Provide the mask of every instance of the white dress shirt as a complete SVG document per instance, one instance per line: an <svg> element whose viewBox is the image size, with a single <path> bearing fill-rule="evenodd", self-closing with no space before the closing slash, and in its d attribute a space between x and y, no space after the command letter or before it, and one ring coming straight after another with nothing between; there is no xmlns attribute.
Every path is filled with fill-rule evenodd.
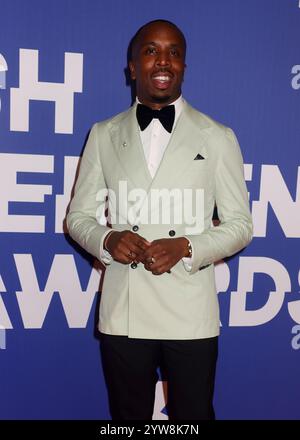
<svg viewBox="0 0 300 440"><path fill-rule="evenodd" d="M170 140L172 133L168 132L157 118L153 118L150 124L142 132L139 128L141 140L148 168L153 179L159 166L163 156L166 148ZM173 131L182 110L183 104L183 99L181 95L177 100L172 103L175 108L175 116L174 123L172 131ZM137 97L137 102L140 103L140 102Z"/></svg>
<svg viewBox="0 0 300 440"><path fill-rule="evenodd" d="M146 160L151 177L154 178L154 177L162 159L166 148L170 140L172 134L168 132L157 118L153 118L151 122L142 132L139 127L140 136ZM105 238L111 231L107 231L102 238L100 246L100 257L102 262L106 264L110 264L112 260L111 254L104 249L103 245ZM175 106L175 117L172 132L173 132L175 126L182 110L184 101L181 95L177 100L170 104ZM187 271L191 271L192 258L182 258L184 266ZM140 103L137 97L136 99L137 103Z"/></svg>

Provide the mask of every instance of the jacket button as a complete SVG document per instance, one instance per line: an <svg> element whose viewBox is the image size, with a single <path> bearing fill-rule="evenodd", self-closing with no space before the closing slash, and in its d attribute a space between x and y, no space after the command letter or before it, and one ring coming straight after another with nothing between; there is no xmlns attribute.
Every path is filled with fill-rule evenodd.
<svg viewBox="0 0 300 440"><path fill-rule="evenodd" d="M133 231L136 232L140 229L139 228L137 225L134 225L132 228Z"/></svg>
<svg viewBox="0 0 300 440"><path fill-rule="evenodd" d="M133 262L132 264L131 262L131 267L132 269L136 269L137 267L137 263Z"/></svg>
<svg viewBox="0 0 300 440"><path fill-rule="evenodd" d="M173 237L174 235L175 237L175 233L176 234L174 230L170 230L169 232L169 236Z"/></svg>

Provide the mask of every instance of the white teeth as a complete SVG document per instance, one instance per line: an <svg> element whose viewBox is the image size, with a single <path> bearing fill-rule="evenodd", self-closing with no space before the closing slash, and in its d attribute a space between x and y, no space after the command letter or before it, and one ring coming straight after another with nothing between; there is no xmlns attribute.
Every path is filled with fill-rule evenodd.
<svg viewBox="0 0 300 440"><path fill-rule="evenodd" d="M170 79L170 77L168 76L158 76L154 77L156 80L163 81L169 81Z"/></svg>

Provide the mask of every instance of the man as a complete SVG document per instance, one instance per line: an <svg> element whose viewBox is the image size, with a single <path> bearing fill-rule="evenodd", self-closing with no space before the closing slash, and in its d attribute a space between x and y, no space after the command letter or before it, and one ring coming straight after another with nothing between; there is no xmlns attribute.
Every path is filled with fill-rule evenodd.
<svg viewBox="0 0 300 440"><path fill-rule="evenodd" d="M235 253L247 245L252 237L252 224L243 172L243 162L237 141L232 131L192 108L181 96L181 85L184 77L186 44L183 34L174 24L164 20L156 20L141 27L132 41L129 67L132 80L135 81L137 101L130 109L106 121L94 125L84 152L74 196L67 219L70 234L82 247L106 264L101 300L99 325L103 365L107 386L112 419L152 419L158 365L164 369L168 382L167 406L169 418L173 420L214 419L213 396L219 328L219 313L214 274L214 262ZM103 216L105 195L108 195L108 218L111 228L99 218ZM216 204L221 225L213 228L212 217Z"/></svg>

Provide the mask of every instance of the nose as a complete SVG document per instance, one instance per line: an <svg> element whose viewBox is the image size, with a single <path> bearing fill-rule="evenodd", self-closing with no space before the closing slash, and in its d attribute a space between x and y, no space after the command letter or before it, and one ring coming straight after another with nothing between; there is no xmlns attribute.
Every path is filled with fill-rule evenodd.
<svg viewBox="0 0 300 440"><path fill-rule="evenodd" d="M170 61L169 52L165 51L162 51L158 53L156 60L156 64L157 66L161 66L165 67L170 65Z"/></svg>

